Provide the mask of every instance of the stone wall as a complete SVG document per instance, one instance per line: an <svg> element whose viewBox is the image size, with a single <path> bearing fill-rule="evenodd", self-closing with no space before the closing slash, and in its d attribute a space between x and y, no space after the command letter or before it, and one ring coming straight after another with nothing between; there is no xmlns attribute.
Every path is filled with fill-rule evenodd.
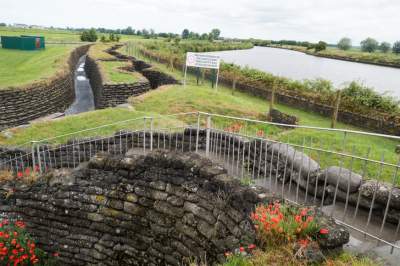
<svg viewBox="0 0 400 266"><path fill-rule="evenodd" d="M225 170L194 154L172 154L155 152L146 156L114 157L99 155L91 160L88 168L72 171L59 171L52 173L48 183L44 181L36 183L31 187L16 187L15 193L7 199L1 196L0 210L11 215L18 215L26 221L28 230L44 250L59 253L61 265L178 265L187 264L186 258L206 259L209 264L224 261L224 251L255 242L255 235L249 216L255 204L263 202L267 203L276 198L272 196L267 197L266 191L242 186L227 176Z"/></svg>
<svg viewBox="0 0 400 266"><path fill-rule="evenodd" d="M47 81L37 83L21 88L0 89L0 130L10 127L21 125L40 117L48 115L53 113L65 111L73 102L75 98L74 79L74 74L76 65L80 57L86 53L89 47L89 45L76 48L71 54L68 63L68 69Z"/></svg>
<svg viewBox="0 0 400 266"><path fill-rule="evenodd" d="M115 156L100 153L93 157L88 164L74 170L55 170L42 179L30 186L19 183L8 182L0 184L0 211L11 217L18 216L27 222L27 229L38 242L39 246L50 253L59 252L59 265L188 265L188 259L206 262L211 265L225 261L224 253L255 242L255 231L249 216L256 205L262 203L267 204L279 199L263 188L245 186L227 175L227 171L209 160L192 153L170 153L157 151L146 155L125 155ZM317 210L316 221L322 226L329 229L329 233L325 238L318 240L322 249L338 248L349 241L349 233L342 227L337 225L333 220L323 216ZM6 197L5 192L12 187L14 192Z"/></svg>

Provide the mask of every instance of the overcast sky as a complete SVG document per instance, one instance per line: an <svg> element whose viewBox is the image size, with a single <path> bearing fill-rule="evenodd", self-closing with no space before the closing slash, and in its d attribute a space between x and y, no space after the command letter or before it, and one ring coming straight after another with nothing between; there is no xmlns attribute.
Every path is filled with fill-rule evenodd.
<svg viewBox="0 0 400 266"><path fill-rule="evenodd" d="M400 0L199 0L195 1L189 0L0 0L0 22L33 24L63 27L96 27L119 28L131 26L135 29L152 28L159 32L180 32L185 28L198 32L207 32L216 27L221 29L223 37L229 37L275 39L291 39L313 41L323 40L335 44L342 36L349 36L354 40L354 44L369 36L379 40L392 42L400 39Z"/></svg>

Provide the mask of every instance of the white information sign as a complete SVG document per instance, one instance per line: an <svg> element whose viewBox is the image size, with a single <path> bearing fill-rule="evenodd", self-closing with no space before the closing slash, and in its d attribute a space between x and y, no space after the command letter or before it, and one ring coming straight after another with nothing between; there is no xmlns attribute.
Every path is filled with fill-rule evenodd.
<svg viewBox="0 0 400 266"><path fill-rule="evenodd" d="M219 56L208 54L204 54L198 53L188 52L186 57L185 74L184 81L184 85L186 86L187 67L194 67L203 68L216 69L218 70L217 74L216 83L216 88L218 87L219 69L221 60Z"/></svg>
<svg viewBox="0 0 400 266"><path fill-rule="evenodd" d="M205 68L215 69L219 69L220 63L220 57L218 56L206 54L194 53L189 52L187 53L186 64L187 66Z"/></svg>

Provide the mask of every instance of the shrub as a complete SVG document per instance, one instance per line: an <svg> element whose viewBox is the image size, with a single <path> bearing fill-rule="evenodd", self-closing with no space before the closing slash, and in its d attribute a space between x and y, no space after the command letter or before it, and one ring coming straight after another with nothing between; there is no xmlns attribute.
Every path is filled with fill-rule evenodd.
<svg viewBox="0 0 400 266"><path fill-rule="evenodd" d="M391 48L391 44L387 42L382 42L379 47L380 50L384 53L385 53L389 52Z"/></svg>
<svg viewBox="0 0 400 266"><path fill-rule="evenodd" d="M342 97L344 97L344 100L350 103L367 107L368 108L378 110L384 110L388 113L395 113L399 112L399 108L400 102L394 98L389 96L381 95L376 92L371 88L362 85L356 82L351 82L342 92Z"/></svg>
<svg viewBox="0 0 400 266"><path fill-rule="evenodd" d="M92 42L96 42L98 38L97 34L95 29L91 29L87 31L83 31L80 38L81 38L81 41Z"/></svg>
<svg viewBox="0 0 400 266"><path fill-rule="evenodd" d="M54 265L54 258L50 258L46 253L37 247L34 241L25 230L25 225L23 221L18 221L0 220L0 265ZM58 256L57 253L52 256Z"/></svg>
<svg viewBox="0 0 400 266"><path fill-rule="evenodd" d="M316 47L314 47L316 52L320 52L321 51L326 50L327 44L326 42L320 41L314 46Z"/></svg>

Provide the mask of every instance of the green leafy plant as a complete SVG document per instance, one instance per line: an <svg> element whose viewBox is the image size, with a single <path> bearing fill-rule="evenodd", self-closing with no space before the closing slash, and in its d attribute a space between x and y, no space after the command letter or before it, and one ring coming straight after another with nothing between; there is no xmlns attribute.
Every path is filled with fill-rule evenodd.
<svg viewBox="0 0 400 266"><path fill-rule="evenodd" d="M55 257L59 255L56 253L50 256L36 246L35 242L25 230L25 223L19 220L15 221L5 220L0 220L0 265L22 265L26 266L35 265L55 265Z"/></svg>

